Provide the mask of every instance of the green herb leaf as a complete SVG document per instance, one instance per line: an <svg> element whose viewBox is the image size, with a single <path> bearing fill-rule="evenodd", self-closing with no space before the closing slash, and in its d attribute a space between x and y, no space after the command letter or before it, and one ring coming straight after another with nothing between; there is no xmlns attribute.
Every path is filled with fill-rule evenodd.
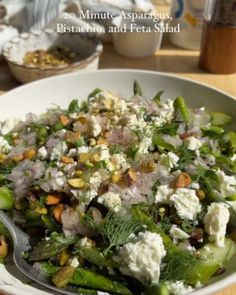
<svg viewBox="0 0 236 295"><path fill-rule="evenodd" d="M78 100L75 99L71 101L69 105L68 110L70 113L78 112L79 111L79 107Z"/></svg>

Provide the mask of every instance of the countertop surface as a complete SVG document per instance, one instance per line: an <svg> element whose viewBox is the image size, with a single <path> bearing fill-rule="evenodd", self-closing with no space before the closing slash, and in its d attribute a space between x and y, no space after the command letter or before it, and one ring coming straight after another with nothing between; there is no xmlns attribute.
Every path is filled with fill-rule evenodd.
<svg viewBox="0 0 236 295"><path fill-rule="evenodd" d="M141 69L172 73L181 76L190 78L194 80L199 81L218 88L236 97L236 74L228 75L215 75L202 71L198 66L198 59L199 51L192 51L176 48L169 44L169 43L166 39L160 51L159 51L153 56L143 59L127 59L115 53L111 44L105 44L103 53L100 62L100 68L124 68ZM5 62L0 62L0 95L20 85L11 75L7 65ZM236 295L236 284L220 292L214 295Z"/></svg>

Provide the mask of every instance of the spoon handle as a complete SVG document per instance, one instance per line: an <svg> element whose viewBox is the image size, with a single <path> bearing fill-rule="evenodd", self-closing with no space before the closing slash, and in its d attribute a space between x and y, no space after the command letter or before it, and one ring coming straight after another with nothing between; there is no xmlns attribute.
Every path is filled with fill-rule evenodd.
<svg viewBox="0 0 236 295"><path fill-rule="evenodd" d="M4 211L0 210L0 221L2 221L2 222L9 231L12 237L14 245L21 248L21 251L25 251L29 249L30 248L29 243L29 236L19 229L14 223L8 216Z"/></svg>

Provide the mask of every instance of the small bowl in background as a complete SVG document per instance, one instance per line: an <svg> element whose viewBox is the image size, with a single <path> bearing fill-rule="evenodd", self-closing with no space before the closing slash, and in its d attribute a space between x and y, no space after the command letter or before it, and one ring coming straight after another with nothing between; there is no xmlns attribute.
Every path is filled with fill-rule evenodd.
<svg viewBox="0 0 236 295"><path fill-rule="evenodd" d="M94 37L90 36L89 34L71 33L60 34L52 30L45 30L21 34L19 37L15 38L5 45L3 50L3 54L9 65L11 72L18 81L25 83L51 76L82 70L93 70L98 69L99 59L103 49L101 42ZM38 50L48 50L50 47L63 46L67 47L77 55L77 58L71 64L54 67L41 67L34 65L26 65L23 60L26 53Z"/></svg>
<svg viewBox="0 0 236 295"><path fill-rule="evenodd" d="M136 20L134 24L130 19L125 19L119 16L113 20L113 24L116 30L113 35L114 48L117 53L126 57L133 58L142 58L147 57L153 55L156 51L160 49L163 34L160 28L160 32L155 28L156 22L152 19L146 19ZM138 32L134 31L134 25L137 25L137 27L144 27L150 28L151 32Z"/></svg>

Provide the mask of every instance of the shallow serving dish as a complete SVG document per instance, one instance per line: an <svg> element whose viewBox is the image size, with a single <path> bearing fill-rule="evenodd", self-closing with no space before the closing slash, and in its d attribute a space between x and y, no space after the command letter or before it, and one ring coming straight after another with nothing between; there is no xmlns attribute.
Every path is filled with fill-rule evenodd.
<svg viewBox="0 0 236 295"><path fill-rule="evenodd" d="M28 33L24 33L12 40L4 46L3 53L4 56L7 61L11 71L15 78L20 82L25 83L55 75L63 74L80 70L94 70L98 68L99 58L102 52L103 47L100 41L88 34L80 34L76 33L68 34L60 34L50 29L42 31L36 31ZM34 65L26 65L23 63L23 59L26 53L30 51L34 51L39 49L46 50L53 46L59 46L67 46L72 52L77 53L77 58L71 64L58 67L47 67L41 68Z"/></svg>
<svg viewBox="0 0 236 295"><path fill-rule="evenodd" d="M221 111L232 115L234 119L234 128L236 125L236 98L214 88L209 87L203 84L171 75L147 71L129 70L101 70L99 71L74 73L50 78L35 82L18 88L0 97L0 102L1 106L0 113L0 121L10 117L22 117L28 112L40 113L45 111L50 105L55 104L66 107L71 100L75 98L83 100L90 93L92 89L97 87L107 89L129 97L132 93L132 85L135 78L142 86L147 97L152 97L158 89L165 90L163 98L175 98L179 95L183 96L188 104L192 107L199 107L203 106L210 110ZM24 284L29 281L18 273L14 265L8 263L6 266L0 265L1 276L0 281L0 292L17 295L25 294L26 295L36 294L41 295L50 295L35 284ZM235 269L236 255L229 264L226 271L223 276L214 277L210 284L191 293L193 295L202 295L211 294L227 286L236 282L236 274Z"/></svg>

